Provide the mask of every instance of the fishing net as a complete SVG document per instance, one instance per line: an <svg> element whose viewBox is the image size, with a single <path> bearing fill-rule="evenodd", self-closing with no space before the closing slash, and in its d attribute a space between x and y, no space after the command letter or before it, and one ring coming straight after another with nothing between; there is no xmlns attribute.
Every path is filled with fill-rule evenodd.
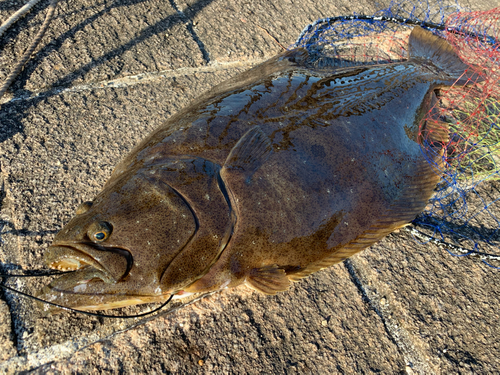
<svg viewBox="0 0 500 375"><path fill-rule="evenodd" d="M408 59L408 37L414 25L419 25L448 40L466 63L478 73L477 78L465 87L452 87L438 92L438 100L423 121L434 123L433 130L445 134L438 148L431 133L423 134L422 151L426 156L433 152L440 152L441 163L431 162L442 178L424 212L413 221L412 233L417 241L435 241L455 256L475 256L489 266L500 269L500 113L499 71L500 45L498 41L500 8L481 12L467 12L455 4L448 7L442 0L434 4L406 2L395 3L371 16L358 15L320 19L304 29L293 47L305 47L309 51L311 65L319 68L327 66L340 67L397 62Z"/></svg>

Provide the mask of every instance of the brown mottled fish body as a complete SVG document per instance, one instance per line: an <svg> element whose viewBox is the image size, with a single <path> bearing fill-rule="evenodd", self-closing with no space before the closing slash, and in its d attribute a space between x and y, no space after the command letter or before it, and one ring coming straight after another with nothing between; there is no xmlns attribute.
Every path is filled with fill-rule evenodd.
<svg viewBox="0 0 500 375"><path fill-rule="evenodd" d="M88 309L103 309L164 299L172 294L215 290L245 282L255 289L271 294L287 289L289 283L349 257L410 221L423 210L440 176L437 170L442 156L439 144L447 136L433 130L431 123L421 125L435 99L434 90L454 83L465 84L469 77L464 73L469 67L462 63L446 42L419 28L415 28L410 37L410 59L406 62L339 69L316 69L308 66L306 52L299 49L286 52L220 85L174 116L142 142L116 168L104 189L92 203L81 206L77 215L56 237L45 258L50 267L78 270L55 281L43 290L44 297L72 307ZM423 135L435 143L433 147L422 147Z"/></svg>

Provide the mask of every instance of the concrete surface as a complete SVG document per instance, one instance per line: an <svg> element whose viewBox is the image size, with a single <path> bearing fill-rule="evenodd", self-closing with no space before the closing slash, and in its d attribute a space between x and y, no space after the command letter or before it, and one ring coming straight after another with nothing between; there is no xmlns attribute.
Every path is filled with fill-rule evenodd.
<svg viewBox="0 0 500 375"><path fill-rule="evenodd" d="M44 318L35 302L1 291L0 298L0 373L100 373L338 373L496 373L500 370L499 272L472 259L454 258L433 244L419 245L404 229L340 265L334 266L294 285L289 292L270 297L239 288L202 299L182 308L163 312L160 316L134 321L95 318L66 313ZM36 54L0 105L0 270L40 269L43 251L80 202L94 198L115 165L139 140L209 87L275 54L292 43L305 25L321 17L362 12L369 14L385 6L370 2L317 2L312 0L252 1L202 0L198 1L77 0L59 3L56 17ZM4 36L0 62L0 79L4 78L43 20L44 2ZM33 293L48 280L8 280L6 284ZM1 20L23 5L19 1L0 2ZM500 5L495 1L468 4L473 9L488 9ZM493 194L500 194L499 183L487 186Z"/></svg>

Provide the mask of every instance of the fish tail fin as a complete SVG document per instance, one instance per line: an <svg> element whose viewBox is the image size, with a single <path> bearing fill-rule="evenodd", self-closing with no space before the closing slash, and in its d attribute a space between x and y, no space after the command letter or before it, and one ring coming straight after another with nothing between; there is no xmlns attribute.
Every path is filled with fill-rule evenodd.
<svg viewBox="0 0 500 375"><path fill-rule="evenodd" d="M480 75L473 68L462 61L453 47L446 40L435 35L433 33L418 26L415 26L410 34L409 45L409 52L410 58L418 58L427 60L445 73L450 76L450 81L445 83L452 85L454 83L462 85L480 80Z"/></svg>

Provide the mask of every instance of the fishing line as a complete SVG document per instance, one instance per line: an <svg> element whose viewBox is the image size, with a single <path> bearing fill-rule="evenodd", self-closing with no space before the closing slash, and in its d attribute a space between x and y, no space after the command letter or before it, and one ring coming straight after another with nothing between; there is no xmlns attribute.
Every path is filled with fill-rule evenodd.
<svg viewBox="0 0 500 375"><path fill-rule="evenodd" d="M480 258L484 263L493 268L500 269L500 267L495 266L489 263L488 264L488 260L500 261L500 256L493 254L479 251L475 249L471 250L447 242L443 240L438 240L419 230L414 227L404 227L415 239L434 243L440 247L445 249L450 255L458 257L472 256L476 256ZM412 225L418 225L420 224L414 223ZM456 253L452 252L455 251Z"/></svg>
<svg viewBox="0 0 500 375"><path fill-rule="evenodd" d="M21 270L24 272L33 272L33 274L0 274L0 277L9 278L9 277L13 278L32 277L46 277L60 275L74 272L76 271L58 271L36 270ZM44 273L38 273L40 272L46 272Z"/></svg>
<svg viewBox="0 0 500 375"><path fill-rule="evenodd" d="M144 317L155 313L159 311L165 307L172 299L174 295L172 295L161 305L157 308L153 310L148 312L135 315L123 315L123 316L94 313L87 311L75 309L44 300L40 298L31 295L5 285L0 284L0 288L16 293L23 296L37 301L46 304L57 307L64 310L84 314L90 316L106 318L130 319Z"/></svg>

